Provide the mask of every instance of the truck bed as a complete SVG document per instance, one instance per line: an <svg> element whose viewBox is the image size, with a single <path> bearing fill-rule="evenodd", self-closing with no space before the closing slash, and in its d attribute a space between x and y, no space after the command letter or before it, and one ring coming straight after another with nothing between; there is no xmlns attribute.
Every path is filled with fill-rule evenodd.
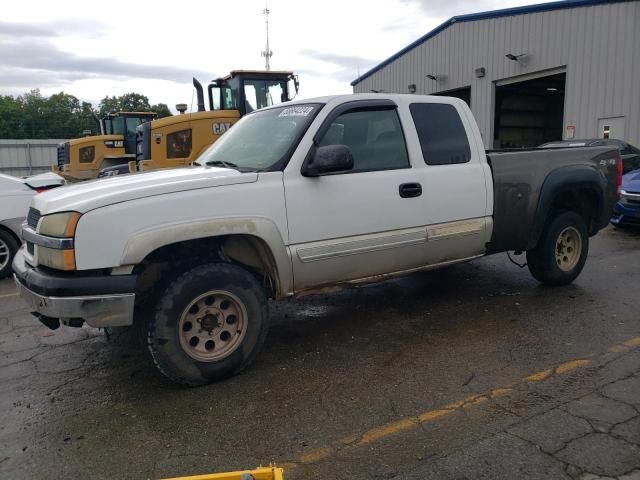
<svg viewBox="0 0 640 480"><path fill-rule="evenodd" d="M511 250L522 251L533 248L543 227L547 212L554 207L557 197L554 193L562 184L570 183L573 194L586 191L597 205L588 228L591 236L607 224L617 197L617 160L620 154L616 148L606 147L580 147L576 148L543 149L539 148L517 150L487 151L487 159L492 171L494 188L493 234L487 249L488 254Z"/></svg>

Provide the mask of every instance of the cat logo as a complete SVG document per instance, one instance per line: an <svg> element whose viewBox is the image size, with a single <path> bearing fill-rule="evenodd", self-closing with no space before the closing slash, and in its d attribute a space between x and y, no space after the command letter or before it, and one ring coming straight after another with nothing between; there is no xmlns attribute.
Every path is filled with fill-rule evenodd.
<svg viewBox="0 0 640 480"><path fill-rule="evenodd" d="M213 134L216 135L221 135L227 131L233 125L230 123L214 123L213 126Z"/></svg>

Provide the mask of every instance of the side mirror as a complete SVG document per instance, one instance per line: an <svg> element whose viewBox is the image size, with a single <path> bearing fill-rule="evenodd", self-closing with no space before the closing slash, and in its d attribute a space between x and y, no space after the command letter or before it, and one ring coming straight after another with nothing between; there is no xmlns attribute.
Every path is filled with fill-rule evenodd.
<svg viewBox="0 0 640 480"><path fill-rule="evenodd" d="M299 83L298 76L296 75L290 75L288 81L287 88L288 92L287 93L289 98L283 101L288 101L292 100L298 95L299 91ZM295 93L293 94L292 90L295 90ZM293 85L293 89L291 88Z"/></svg>
<svg viewBox="0 0 640 480"><path fill-rule="evenodd" d="M352 170L354 166L354 161L352 153L348 147L344 145L328 145L316 148L310 161L305 164L302 170L302 175L308 177L316 177L324 174L342 172Z"/></svg>

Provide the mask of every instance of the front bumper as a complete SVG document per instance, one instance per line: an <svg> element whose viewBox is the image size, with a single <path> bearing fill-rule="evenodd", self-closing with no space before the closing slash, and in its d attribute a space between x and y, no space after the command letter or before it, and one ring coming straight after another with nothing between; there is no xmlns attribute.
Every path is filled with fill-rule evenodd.
<svg viewBox="0 0 640 480"><path fill-rule="evenodd" d="M631 226L640 227L640 207L630 207L619 202L615 205L613 214L610 221L614 225L627 226Z"/></svg>
<svg viewBox="0 0 640 480"><path fill-rule="evenodd" d="M84 275L80 272L65 273L31 267L24 262L23 247L15 256L13 265L15 281L21 296L29 305L34 315L52 329L61 323L76 326L82 324L81 320L93 327L105 327L126 326L132 324L135 301L135 275Z"/></svg>

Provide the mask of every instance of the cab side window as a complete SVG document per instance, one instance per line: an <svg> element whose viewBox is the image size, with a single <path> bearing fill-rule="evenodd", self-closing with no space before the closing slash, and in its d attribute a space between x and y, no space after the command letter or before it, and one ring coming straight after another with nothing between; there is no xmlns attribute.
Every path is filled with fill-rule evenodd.
<svg viewBox="0 0 640 480"><path fill-rule="evenodd" d="M458 112L453 105L434 103L415 103L410 105L410 111L415 124L422 150L424 161L429 165L441 165L465 163L471 160L471 152L467 135Z"/></svg>
<svg viewBox="0 0 640 480"><path fill-rule="evenodd" d="M187 129L169 134L167 136L167 158L186 158L190 156L192 147L192 140L191 129Z"/></svg>
<svg viewBox="0 0 640 480"><path fill-rule="evenodd" d="M405 139L396 109L372 109L352 110L342 114L334 120L320 141L318 146L335 145L346 145L351 151L354 158L354 169L350 172L363 172L370 171L409 168L409 162Z"/></svg>
<svg viewBox="0 0 640 480"><path fill-rule="evenodd" d="M80 163L91 163L94 161L95 157L95 147L93 146L89 146L81 148L80 149L79 151Z"/></svg>

